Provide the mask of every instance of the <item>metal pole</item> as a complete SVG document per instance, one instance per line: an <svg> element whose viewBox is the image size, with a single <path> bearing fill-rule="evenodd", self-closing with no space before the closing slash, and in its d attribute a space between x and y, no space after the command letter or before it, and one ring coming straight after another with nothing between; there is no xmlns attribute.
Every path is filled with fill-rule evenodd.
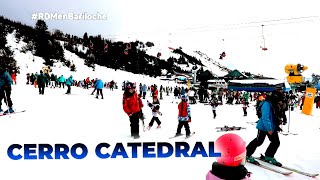
<svg viewBox="0 0 320 180"><path fill-rule="evenodd" d="M288 133L290 133L289 129L290 131L290 114L291 108L291 104L289 104L289 117L288 121L289 119L288 124Z"/></svg>

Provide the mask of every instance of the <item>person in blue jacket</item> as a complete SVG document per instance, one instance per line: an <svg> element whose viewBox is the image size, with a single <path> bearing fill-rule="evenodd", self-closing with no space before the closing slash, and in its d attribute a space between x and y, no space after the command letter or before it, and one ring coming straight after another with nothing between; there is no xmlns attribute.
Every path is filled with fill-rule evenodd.
<svg viewBox="0 0 320 180"><path fill-rule="evenodd" d="M259 163L251 156L255 152L256 148L262 145L264 141L266 136L267 136L271 143L269 145L265 152L265 156L261 156L264 160L268 162L276 165L281 166L281 162L280 164L274 157L275 153L276 153L279 146L280 146L280 142L277 129L275 120L276 122L275 113L274 115L275 110L273 106L275 99L272 95L267 95L265 100L260 103L262 115L260 119L259 119L256 127L258 130L257 137L252 140L248 145L246 148L247 150L246 157L247 155L247 161L253 163Z"/></svg>
<svg viewBox="0 0 320 180"><path fill-rule="evenodd" d="M62 75L61 75L58 80L59 82L59 87L60 89L62 85L63 89L66 82L66 80L64 76Z"/></svg>
<svg viewBox="0 0 320 180"><path fill-rule="evenodd" d="M67 86L67 90L66 94L71 94L71 86L73 83L73 76L72 75L68 78L67 79L65 82Z"/></svg>
<svg viewBox="0 0 320 180"><path fill-rule="evenodd" d="M146 84L143 84L142 89L142 94L144 100L146 95L147 89L147 88Z"/></svg>
<svg viewBox="0 0 320 180"><path fill-rule="evenodd" d="M103 100L104 98L103 99L103 94L102 90L104 86L104 84L102 80L101 79L97 79L95 83L95 88L97 91L96 97L98 100L99 93L101 96Z"/></svg>
<svg viewBox="0 0 320 180"><path fill-rule="evenodd" d="M13 81L10 75L4 68L5 67L0 66L0 112L2 112L3 111L1 107L2 105L2 100L4 99L6 104L7 104L9 108L4 112L4 114L9 113L13 113L14 111L12 107L13 104L10 95L11 97L11 86L13 83Z"/></svg>

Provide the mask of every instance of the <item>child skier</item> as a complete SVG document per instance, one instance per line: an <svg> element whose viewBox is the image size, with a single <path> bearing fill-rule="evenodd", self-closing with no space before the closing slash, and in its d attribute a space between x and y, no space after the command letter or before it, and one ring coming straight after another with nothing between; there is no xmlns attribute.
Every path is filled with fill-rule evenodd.
<svg viewBox="0 0 320 180"><path fill-rule="evenodd" d="M210 104L212 108L213 116L215 117L213 117L215 120L216 116L216 109L218 105L219 105L218 100L217 98L213 98L210 102Z"/></svg>
<svg viewBox="0 0 320 180"><path fill-rule="evenodd" d="M153 125L154 121L156 121L158 125L157 128L161 128L161 122L158 117L158 111L160 108L160 103L157 97L155 97L157 96L153 97L153 102L151 103L148 101L147 100L148 105L152 110L152 116L153 116L151 120L147 129L150 130L150 129Z"/></svg>
<svg viewBox="0 0 320 180"><path fill-rule="evenodd" d="M247 109L249 104L247 100L245 99L247 98L242 98L242 105L244 106L242 106L244 114L244 116L247 116Z"/></svg>
<svg viewBox="0 0 320 180"><path fill-rule="evenodd" d="M184 95L181 96L181 101L178 105L179 114L178 115L178 119L179 123L177 129L176 136L178 136L182 135L181 132L182 127L184 126L185 128L186 133L186 137L188 137L191 135L190 131L189 122L191 122L191 117L190 106L187 101L187 97Z"/></svg>
<svg viewBox="0 0 320 180"><path fill-rule="evenodd" d="M212 163L212 169L208 172L206 176L206 180L244 180L250 180L250 173L244 166L246 159L246 144L241 137L237 135L232 133L228 133L221 136L215 141L215 149L221 153L221 157L217 157L217 162Z"/></svg>

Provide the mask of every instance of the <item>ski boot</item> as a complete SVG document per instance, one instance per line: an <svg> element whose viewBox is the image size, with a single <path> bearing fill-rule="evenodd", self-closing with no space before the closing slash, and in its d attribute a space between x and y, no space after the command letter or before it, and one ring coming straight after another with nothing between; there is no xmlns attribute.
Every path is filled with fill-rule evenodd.
<svg viewBox="0 0 320 180"><path fill-rule="evenodd" d="M140 137L139 135L136 135L132 138L137 139L141 138Z"/></svg>
<svg viewBox="0 0 320 180"><path fill-rule="evenodd" d="M12 107L11 106L8 110L4 111L4 114L13 113L14 113L14 111Z"/></svg>
<svg viewBox="0 0 320 180"><path fill-rule="evenodd" d="M283 165L279 162L274 158L266 156L261 155L260 159L271 164L281 167Z"/></svg>
<svg viewBox="0 0 320 180"><path fill-rule="evenodd" d="M162 127L159 125L158 124L157 129L160 129Z"/></svg>
<svg viewBox="0 0 320 180"><path fill-rule="evenodd" d="M261 164L257 161L251 156L246 156L246 161L253 164L259 165Z"/></svg>
<svg viewBox="0 0 320 180"><path fill-rule="evenodd" d="M151 126L149 126L148 125L147 130L150 130Z"/></svg>

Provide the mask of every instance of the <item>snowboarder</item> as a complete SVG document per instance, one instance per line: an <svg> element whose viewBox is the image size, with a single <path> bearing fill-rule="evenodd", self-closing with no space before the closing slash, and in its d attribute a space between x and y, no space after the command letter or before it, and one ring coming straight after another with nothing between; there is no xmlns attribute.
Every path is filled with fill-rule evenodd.
<svg viewBox="0 0 320 180"><path fill-rule="evenodd" d="M183 95L181 97L181 101L178 105L179 114L178 115L178 119L179 123L177 129L176 136L180 136L181 134L181 130L183 126L184 126L186 133L186 137L189 137L191 133L190 132L189 122L191 122L191 111L190 106L187 101L187 97Z"/></svg>
<svg viewBox="0 0 320 180"><path fill-rule="evenodd" d="M208 172L206 176L206 180L220 180L224 179L245 180L250 180L250 172L244 167L246 160L246 144L243 139L239 136L230 132L219 137L215 142L215 149L221 153L221 157L218 157L216 162L213 162L212 169Z"/></svg>
<svg viewBox="0 0 320 180"><path fill-rule="evenodd" d="M5 102L9 108L5 111L3 112L6 113L13 113L14 111L12 107L13 104L11 98L11 86L13 83L13 81L10 75L4 68L0 66L0 112L2 112L3 111L1 107L3 98L5 101Z"/></svg>
<svg viewBox="0 0 320 180"><path fill-rule="evenodd" d="M153 116L151 120L147 129L149 130L153 125L154 121L156 121L158 125L157 128L161 128L161 122L158 117L158 112L157 112L160 108L160 103L157 97L153 97L153 101L152 103L148 102L148 106L152 109L152 116Z"/></svg>
<svg viewBox="0 0 320 180"><path fill-rule="evenodd" d="M132 83L127 83L125 89L123 96L123 109L125 113L129 116L131 129L131 136L135 138L136 139L140 138L139 133L139 121L141 114L141 109L143 106L143 104L141 100L135 90L134 84Z"/></svg>

